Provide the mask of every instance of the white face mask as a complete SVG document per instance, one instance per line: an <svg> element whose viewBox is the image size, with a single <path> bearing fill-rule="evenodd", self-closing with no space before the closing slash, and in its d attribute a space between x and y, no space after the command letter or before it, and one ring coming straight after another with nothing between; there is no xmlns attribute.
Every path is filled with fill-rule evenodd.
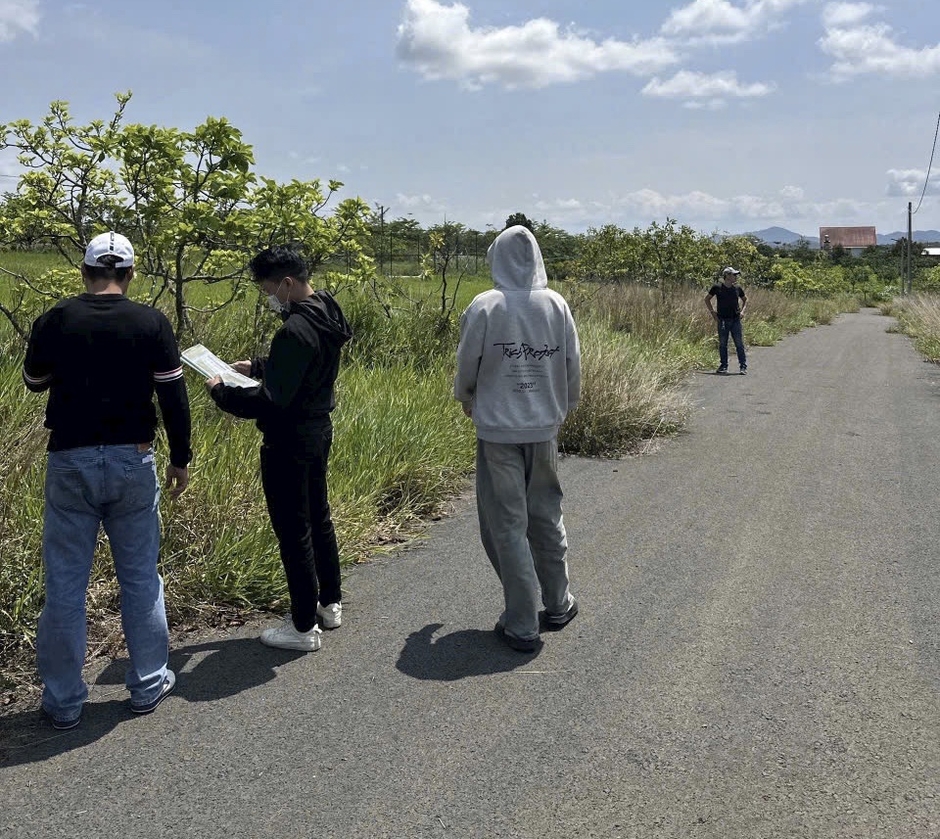
<svg viewBox="0 0 940 839"><path fill-rule="evenodd" d="M275 293L267 296L267 301L270 309L276 313L280 313L285 310L288 304L286 303L281 303L277 296L284 281L282 280Z"/></svg>

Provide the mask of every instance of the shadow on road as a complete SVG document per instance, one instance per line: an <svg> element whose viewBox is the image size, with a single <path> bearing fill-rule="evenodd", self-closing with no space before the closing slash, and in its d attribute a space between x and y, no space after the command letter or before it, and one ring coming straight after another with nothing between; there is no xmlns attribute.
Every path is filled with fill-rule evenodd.
<svg viewBox="0 0 940 839"><path fill-rule="evenodd" d="M523 654L509 649L496 636L494 632L475 629L460 630L434 639L434 634L444 625L435 622L409 635L396 663L396 668L401 672L416 679L436 681L456 681L464 678L512 671L531 662L539 653Z"/></svg>
<svg viewBox="0 0 940 839"><path fill-rule="evenodd" d="M0 767L36 762L88 745L105 736L119 725L140 723L146 718L133 715L129 710L126 698L95 701L95 694L128 696L123 690L126 658L110 662L90 686L91 699L84 707L80 727L66 732L56 732L40 710L30 710L0 719ZM277 667L303 656L302 652L285 651L264 647L255 638L219 640L187 646L170 652L169 666L179 675L174 692L155 714L172 713L172 701L182 699L189 702L205 702L226 698L275 679Z"/></svg>

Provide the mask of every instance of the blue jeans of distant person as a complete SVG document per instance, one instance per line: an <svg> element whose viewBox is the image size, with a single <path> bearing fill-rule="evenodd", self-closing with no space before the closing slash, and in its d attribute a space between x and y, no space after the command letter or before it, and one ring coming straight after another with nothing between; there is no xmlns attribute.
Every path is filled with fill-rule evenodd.
<svg viewBox="0 0 940 839"><path fill-rule="evenodd" d="M168 633L164 602L163 583L157 569L160 533L158 513L159 489L153 451L149 444L81 447L49 453L46 472L43 547L46 600L39 620L36 644L39 674L43 682L42 707L57 720L77 719L88 692L81 675L87 644L86 596L99 528L103 526L109 542L120 589L122 623L130 661L125 676L133 705L147 704L158 696L167 673Z"/></svg>
<svg viewBox="0 0 940 839"><path fill-rule="evenodd" d="M557 474L557 444L555 439L533 443L496 443L477 439L476 478L478 513L482 545L503 586L505 608L499 620L506 634L525 640L537 638L539 602L552 614L564 614L574 602L570 591L567 560L567 541L562 512L562 491Z"/></svg>
<svg viewBox="0 0 940 839"><path fill-rule="evenodd" d="M736 350L738 362L741 369L747 369L746 355L744 346L742 324L740 318L718 318L718 327L720 368L728 368L728 343L729 335L733 340Z"/></svg>

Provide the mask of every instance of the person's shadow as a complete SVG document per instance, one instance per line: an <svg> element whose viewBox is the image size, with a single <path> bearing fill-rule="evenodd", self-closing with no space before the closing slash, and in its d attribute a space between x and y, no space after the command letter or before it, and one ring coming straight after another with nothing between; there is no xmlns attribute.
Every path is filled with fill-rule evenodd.
<svg viewBox="0 0 940 839"><path fill-rule="evenodd" d="M440 623L430 624L408 636L395 667L401 672L416 679L438 681L455 681L463 678L508 672L530 663L540 653L541 647L532 653L522 653L509 649L492 630L488 632L476 629L461 630L433 639L434 634L444 626Z"/></svg>
<svg viewBox="0 0 940 839"><path fill-rule="evenodd" d="M177 697L190 702L206 702L226 698L275 679L277 667L301 657L304 653L264 647L256 638L236 638L196 644L171 651L168 666L178 674L176 686L168 702ZM62 732L54 730L41 710L32 710L0 718L0 767L36 762L85 746L103 737L120 724L130 724L139 717L129 711L126 698L103 701L89 701L84 706L80 727ZM118 659L111 662L89 686L91 698L97 693L128 696L123 690L126 659ZM163 705L156 713L166 713L169 709ZM194 658L196 663L183 672Z"/></svg>

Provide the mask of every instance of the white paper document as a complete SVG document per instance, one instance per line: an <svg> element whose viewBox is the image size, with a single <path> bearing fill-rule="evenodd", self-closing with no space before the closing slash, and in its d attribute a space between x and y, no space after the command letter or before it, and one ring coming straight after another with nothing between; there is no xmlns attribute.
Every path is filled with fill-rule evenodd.
<svg viewBox="0 0 940 839"><path fill-rule="evenodd" d="M220 376L224 384L239 387L255 387L260 383L255 380L238 373L229 365L220 359L203 345L197 344L182 352L181 357L183 362L207 378Z"/></svg>

